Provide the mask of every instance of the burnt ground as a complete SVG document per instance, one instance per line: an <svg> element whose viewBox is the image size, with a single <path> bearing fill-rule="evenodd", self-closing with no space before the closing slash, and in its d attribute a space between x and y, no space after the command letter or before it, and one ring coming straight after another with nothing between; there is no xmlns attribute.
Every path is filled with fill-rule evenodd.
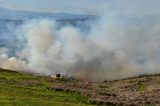
<svg viewBox="0 0 160 106"><path fill-rule="evenodd" d="M160 106L160 75L145 75L147 76L136 77L127 79L112 81L106 81L99 83L90 83L86 84L83 82L82 81L65 79L65 78L58 80L56 80L50 77L45 77L45 79L51 82L54 82L54 84L47 87L48 89L52 90L69 92L73 92L78 93L84 95L89 98L88 101L89 104L111 106L115 106L113 105L120 106Z"/></svg>

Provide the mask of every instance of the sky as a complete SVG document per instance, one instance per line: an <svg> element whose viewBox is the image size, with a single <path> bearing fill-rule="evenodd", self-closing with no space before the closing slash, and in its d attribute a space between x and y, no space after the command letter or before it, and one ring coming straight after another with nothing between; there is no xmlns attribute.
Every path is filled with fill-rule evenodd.
<svg viewBox="0 0 160 106"><path fill-rule="evenodd" d="M63 12L76 13L93 14L97 14L96 12L102 8L102 4L103 6L105 3L105 8L107 8L107 5L111 3L113 1L111 0L0 0L0 7L3 7L11 9L20 10L36 11L41 12L54 12L52 13L59 12Z"/></svg>
<svg viewBox="0 0 160 106"><path fill-rule="evenodd" d="M75 13L84 14L103 14L108 12L109 13L121 13L126 15L130 15L130 13L134 15L151 15L149 14L155 15L159 14L160 6L160 0L0 0L0 7L4 7L9 9L20 10L34 11L43 12L50 12L54 13L61 12Z"/></svg>

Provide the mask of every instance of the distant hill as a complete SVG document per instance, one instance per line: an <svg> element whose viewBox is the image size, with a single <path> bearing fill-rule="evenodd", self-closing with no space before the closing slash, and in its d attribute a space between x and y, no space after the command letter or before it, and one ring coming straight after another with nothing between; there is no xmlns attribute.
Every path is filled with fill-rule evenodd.
<svg viewBox="0 0 160 106"><path fill-rule="evenodd" d="M89 18L93 18L96 16L92 15L87 15L77 14L63 13L64 12L60 13L56 13L42 12L34 12L30 11L16 10L12 10L0 7L0 19L20 19L22 20L34 18L41 18L45 17L59 19L78 19L76 18L80 19Z"/></svg>

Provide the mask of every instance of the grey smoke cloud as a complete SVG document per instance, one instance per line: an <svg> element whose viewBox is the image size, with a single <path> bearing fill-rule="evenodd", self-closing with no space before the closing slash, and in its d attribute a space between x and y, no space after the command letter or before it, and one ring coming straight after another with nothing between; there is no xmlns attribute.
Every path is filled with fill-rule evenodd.
<svg viewBox="0 0 160 106"><path fill-rule="evenodd" d="M105 12L105 6L104 9L100 9L103 16L96 20L90 21L86 24L89 25L88 31L84 31L77 27L73 26L66 25L59 27L59 23L51 19L36 19L25 21L20 27L16 27L16 31L12 30L17 37L17 42L16 47L19 48L15 50L16 56L10 55L10 46L6 47L0 49L0 67L10 69L15 69L21 71L31 72L39 74L51 75L56 73L60 73L68 75L71 75L84 80L98 81L107 80L112 80L136 76L143 74L153 74L160 73L160 65L159 67L160 59L160 49L159 51L160 43L160 32L159 27L160 24L158 8L159 1L153 0L155 1L141 1L135 0L135 2L128 1L122 0L124 2L112 2L113 4L109 11ZM155 4L157 5L153 8L148 8L148 6Z"/></svg>
<svg viewBox="0 0 160 106"><path fill-rule="evenodd" d="M65 26L58 29L58 23L53 20L47 19L37 19L28 21L23 24L19 29L22 33L20 33L24 38L26 42L22 45L25 45L17 55L20 59L15 62L24 61L25 67L32 72L40 74L51 75L56 73L69 74L81 79L84 79L93 81L112 80L124 78L131 77L143 74L152 74L159 73L159 68L160 68L158 64L160 60L159 55L159 49L158 49L160 45L159 40L160 39L159 34L160 34L159 27L159 20L155 20L149 19L142 21L141 17L136 20L124 20L120 18L114 17L109 18L104 16L101 20L91 24L91 28L88 33L83 32L76 27L72 26ZM13 59L16 60L16 58Z"/></svg>

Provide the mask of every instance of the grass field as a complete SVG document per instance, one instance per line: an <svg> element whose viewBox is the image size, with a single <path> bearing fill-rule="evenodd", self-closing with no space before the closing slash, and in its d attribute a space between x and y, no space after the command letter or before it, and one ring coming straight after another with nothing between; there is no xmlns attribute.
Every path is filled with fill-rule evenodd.
<svg viewBox="0 0 160 106"><path fill-rule="evenodd" d="M49 82L51 81L46 80L42 77L40 77L29 74L20 73L7 70L0 69L0 106L89 106L87 103L87 98L79 94L66 92L61 91L61 92L56 91L47 89L48 86L50 86L54 85L54 82Z"/></svg>
<svg viewBox="0 0 160 106"><path fill-rule="evenodd" d="M74 78L68 78L64 77L61 79L57 79L57 80L51 77L43 76L38 76L30 74L21 73L13 71L5 70L0 69L0 106L88 106L91 104L95 105L112 106L159 106L160 104L160 76L159 74L155 75L145 75L126 79L111 81L100 82L98 83L90 82L86 85L83 81L72 79Z"/></svg>

